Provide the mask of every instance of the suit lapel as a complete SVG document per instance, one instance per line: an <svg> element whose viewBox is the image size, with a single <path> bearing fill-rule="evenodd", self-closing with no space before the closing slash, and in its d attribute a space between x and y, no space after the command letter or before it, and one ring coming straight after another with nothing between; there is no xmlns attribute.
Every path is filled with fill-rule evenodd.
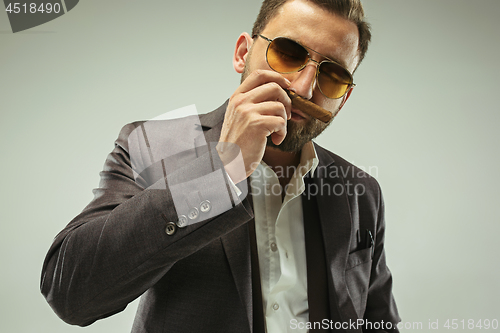
<svg viewBox="0 0 500 333"><path fill-rule="evenodd" d="M251 261L250 244L248 224L246 224L221 237L221 239L224 249L236 286L238 292L242 302L246 308L248 318L250 327L250 332L253 332L252 328L253 324L252 291L251 268Z"/></svg>
<svg viewBox="0 0 500 333"><path fill-rule="evenodd" d="M251 252L248 223L221 237L221 240L236 286L238 292L242 302L246 308L249 324L250 332L253 332L252 283ZM219 141L220 134L228 101L226 101L223 105L213 112L200 116L200 122L204 130L203 134L195 139L195 147L202 147L209 143L210 147ZM250 193L245 200L250 200L250 207L252 207Z"/></svg>
<svg viewBox="0 0 500 333"><path fill-rule="evenodd" d="M331 319L335 321L346 322L350 319L357 318L357 313L353 303L349 295L345 279L345 272L351 239L352 219L347 195L345 191L344 181L339 170L335 170L336 166L332 157L316 146L319 160L319 164L314 175L313 180L319 190L317 200L324 243L327 263L329 263L327 270L329 274L329 288Z"/></svg>
<svg viewBox="0 0 500 333"><path fill-rule="evenodd" d="M237 289L242 302L245 305L249 322L250 332L260 332L261 327L254 328L254 307L253 303L254 299L253 290L254 286L252 282L252 268L252 259L249 223L254 223L253 219L241 227L236 229L232 232L221 237L222 242ZM248 206L253 208L252 196L250 192L250 179L246 179L249 192L246 198L249 204ZM253 227L252 236L255 237L255 227ZM259 280L258 288L260 292L260 280ZM257 251L255 242L254 244L256 252ZM258 266L258 258L256 263ZM262 306L259 310L262 311ZM259 326L260 320L257 324Z"/></svg>

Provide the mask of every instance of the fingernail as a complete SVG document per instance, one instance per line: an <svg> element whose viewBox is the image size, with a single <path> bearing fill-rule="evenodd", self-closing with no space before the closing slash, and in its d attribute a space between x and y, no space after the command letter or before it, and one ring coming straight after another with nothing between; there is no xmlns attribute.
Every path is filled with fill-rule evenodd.
<svg viewBox="0 0 500 333"><path fill-rule="evenodd" d="M291 84L291 83L286 77L285 80L289 87Z"/></svg>

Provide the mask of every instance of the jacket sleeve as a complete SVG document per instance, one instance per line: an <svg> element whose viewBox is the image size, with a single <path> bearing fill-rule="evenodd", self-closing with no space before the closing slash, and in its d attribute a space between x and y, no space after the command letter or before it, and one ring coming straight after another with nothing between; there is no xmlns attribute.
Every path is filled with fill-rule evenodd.
<svg viewBox="0 0 500 333"><path fill-rule="evenodd" d="M212 211L217 211L219 193L207 193L207 187L215 186L231 192L230 188L224 181L227 177L223 167L216 163L217 154L207 148L204 153L177 167L160 180L166 186L143 186L132 169L128 147L128 138L138 124L129 124L122 129L113 150L106 159L98 189L94 190L94 200L56 236L48 252L43 265L41 281L41 291L57 315L67 323L85 326L121 311L132 301L138 297L163 277L176 262L197 251L212 241L249 221L253 214L247 200L232 200L232 208L220 214L176 230L175 234L169 235L165 232L167 223L177 221L179 217L167 177L178 184L186 181L186 175L194 175L190 186L199 186L211 199ZM235 194L229 193L230 198Z"/></svg>

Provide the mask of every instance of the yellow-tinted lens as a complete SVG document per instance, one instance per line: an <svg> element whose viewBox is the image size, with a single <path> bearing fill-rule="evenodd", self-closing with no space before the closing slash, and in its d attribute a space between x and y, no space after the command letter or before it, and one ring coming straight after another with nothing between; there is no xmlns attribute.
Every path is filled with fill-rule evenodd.
<svg viewBox="0 0 500 333"><path fill-rule="evenodd" d="M274 70L281 73L290 73L299 71L309 61L309 55L306 49L295 41L282 37L277 37L269 45L267 52L267 60L270 67Z"/></svg>
<svg viewBox="0 0 500 333"><path fill-rule="evenodd" d="M335 99L342 97L347 91L353 82L352 77L348 71L336 63L326 61L322 62L319 68L318 80L318 84L319 88L324 95L330 98Z"/></svg>

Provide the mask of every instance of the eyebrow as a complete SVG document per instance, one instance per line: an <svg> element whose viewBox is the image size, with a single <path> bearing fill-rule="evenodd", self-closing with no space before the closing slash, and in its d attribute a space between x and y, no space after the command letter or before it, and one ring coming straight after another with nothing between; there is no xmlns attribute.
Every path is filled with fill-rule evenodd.
<svg viewBox="0 0 500 333"><path fill-rule="evenodd" d="M340 65L345 69L347 69L347 65L342 61L332 56L328 56L313 49L305 45L301 42L297 42L308 50L312 51L318 54L326 59L334 62Z"/></svg>
<svg viewBox="0 0 500 333"><path fill-rule="evenodd" d="M284 37L294 41L298 43L304 47L308 50L312 51L318 54L324 58L328 60L332 61L338 64L348 71L350 74L350 72L347 68L347 64L333 56L328 56L313 49L305 45L306 44L299 40L298 40L286 35L276 36L278 37Z"/></svg>

